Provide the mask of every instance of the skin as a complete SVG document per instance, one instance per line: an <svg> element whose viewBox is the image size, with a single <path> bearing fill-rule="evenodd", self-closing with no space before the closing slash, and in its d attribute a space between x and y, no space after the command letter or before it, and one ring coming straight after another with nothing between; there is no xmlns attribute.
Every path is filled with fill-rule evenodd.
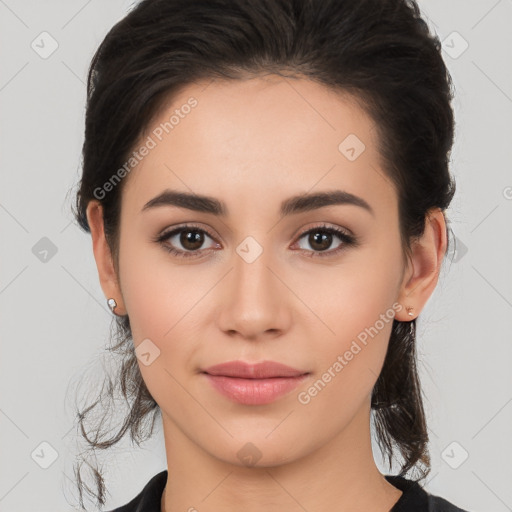
<svg viewBox="0 0 512 512"><path fill-rule="evenodd" d="M119 268L117 275L103 231L102 211L98 201L90 201L87 211L101 286L107 298L114 297L118 303L117 314L129 314L135 348L148 337L161 353L148 367L137 360L146 385L161 409L169 477L162 499L162 511L266 511L339 510L389 512L402 493L384 479L373 458L370 433L370 395L384 362L392 325L390 320L306 406L296 396L319 379L365 328L372 326L395 302L402 306L395 319L408 322L419 314L435 288L446 247L446 224L440 209L429 212L424 236L412 244L410 257L405 259L400 240L397 193L380 164L374 123L352 99L309 80L266 75L246 80L195 83L184 88L156 117L146 136L193 95L199 103L125 178L121 210ZM239 359L249 362L274 360L311 373L297 389L268 405L240 405L219 394L198 371L213 364ZM339 189L355 194L369 203L375 215L356 205L334 205L283 217L279 215L280 202L296 194ZM167 188L211 196L225 202L229 212L226 218L167 205L141 212L144 204ZM177 258L152 239L173 227L192 222L216 236L205 235L199 257ZM303 234L320 223L354 232L360 243L329 256L307 257L320 250ZM337 148L347 134L355 134L367 147L355 161L349 161ZM262 255L249 264L235 250L247 236L252 236L263 249ZM254 465L245 465L236 453L250 441L262 454ZM187 251L178 235L162 243ZM344 243L334 234L326 251L333 251ZM413 318L407 314L404 306L413 306Z"/></svg>

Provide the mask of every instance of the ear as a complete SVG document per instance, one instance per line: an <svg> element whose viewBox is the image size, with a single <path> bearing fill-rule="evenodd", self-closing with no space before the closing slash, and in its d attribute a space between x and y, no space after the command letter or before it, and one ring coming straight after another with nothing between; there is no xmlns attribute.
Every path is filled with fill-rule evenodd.
<svg viewBox="0 0 512 512"><path fill-rule="evenodd" d="M92 200L87 204L86 214L92 237L93 250L99 276L101 287L107 299L114 298L117 304L114 312L118 315L122 315L126 314L118 279L115 269L112 255L104 234L103 212L103 208L100 202L96 200Z"/></svg>
<svg viewBox="0 0 512 512"><path fill-rule="evenodd" d="M437 208L429 211L426 217L424 234L418 239L412 242L411 253L408 264L400 290L398 301L404 308L395 314L396 320L408 322L416 318L427 302L436 287L447 245L447 234L445 218L441 209ZM412 307L412 316L408 314L407 307Z"/></svg>

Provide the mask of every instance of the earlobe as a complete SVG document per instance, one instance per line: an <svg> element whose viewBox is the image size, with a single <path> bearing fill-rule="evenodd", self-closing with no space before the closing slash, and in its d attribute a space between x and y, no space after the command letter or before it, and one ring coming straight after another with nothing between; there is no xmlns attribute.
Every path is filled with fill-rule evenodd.
<svg viewBox="0 0 512 512"><path fill-rule="evenodd" d="M418 239L412 242L408 271L405 273L398 301L404 307L395 316L396 320L408 322L416 318L432 294L436 286L447 246L445 217L441 209L437 208L429 211L426 217L424 234Z"/></svg>
<svg viewBox="0 0 512 512"><path fill-rule="evenodd" d="M110 248L105 237L103 219L103 208L100 202L96 200L91 200L87 206L86 213L91 233L94 257L96 262L101 287L107 299L114 298L117 304L115 313L119 315L123 315L124 307L121 292Z"/></svg>

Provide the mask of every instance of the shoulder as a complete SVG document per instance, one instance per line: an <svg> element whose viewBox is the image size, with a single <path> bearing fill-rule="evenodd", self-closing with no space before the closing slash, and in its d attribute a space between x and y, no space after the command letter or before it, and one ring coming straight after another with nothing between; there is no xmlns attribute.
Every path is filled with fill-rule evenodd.
<svg viewBox="0 0 512 512"><path fill-rule="evenodd" d="M402 496L389 512L407 512L411 511L418 512L471 512L461 508L441 497L430 494L416 481L407 479L401 476L385 475L386 480L403 492Z"/></svg>
<svg viewBox="0 0 512 512"><path fill-rule="evenodd" d="M151 478L140 492L128 503L122 506L106 512L160 512L161 508L161 498L167 479L167 470L164 470Z"/></svg>

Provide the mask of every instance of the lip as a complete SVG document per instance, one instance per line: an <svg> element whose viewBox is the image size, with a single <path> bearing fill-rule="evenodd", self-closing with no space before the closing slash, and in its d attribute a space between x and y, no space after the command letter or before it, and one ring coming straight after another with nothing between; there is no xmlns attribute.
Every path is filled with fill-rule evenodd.
<svg viewBox="0 0 512 512"><path fill-rule="evenodd" d="M253 364L238 360L239 361L231 361L215 365L207 368L202 371L210 375L219 376L234 377L246 379L262 379L280 377L297 377L309 373L306 371L302 371L280 363L272 361L264 361Z"/></svg>
<svg viewBox="0 0 512 512"><path fill-rule="evenodd" d="M228 398L236 402L247 405L259 405L271 403L293 390L308 376L309 372L296 369L286 365L272 361L265 361L255 364L251 364L240 361L231 361L209 367L202 371L212 386L219 392Z"/></svg>

